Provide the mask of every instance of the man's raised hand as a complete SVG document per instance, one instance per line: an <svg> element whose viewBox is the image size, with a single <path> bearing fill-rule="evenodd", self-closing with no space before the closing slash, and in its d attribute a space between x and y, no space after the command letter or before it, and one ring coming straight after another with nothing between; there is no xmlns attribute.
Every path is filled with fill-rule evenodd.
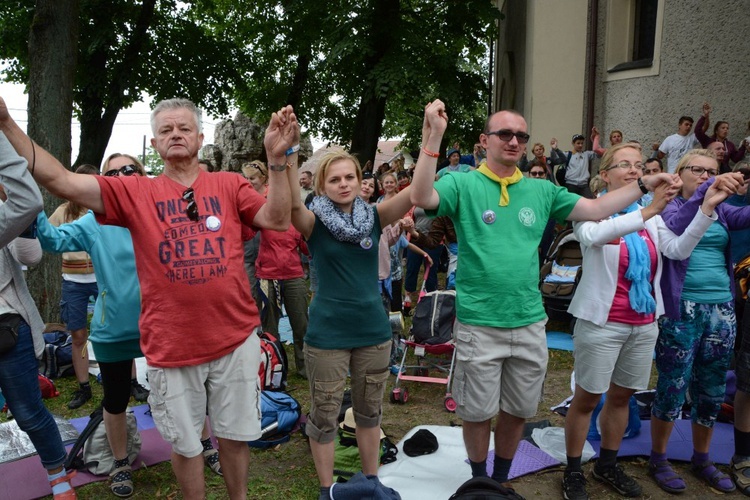
<svg viewBox="0 0 750 500"><path fill-rule="evenodd" d="M264 144L268 158L269 164L276 164L285 162L286 152L289 148L298 144L300 136L299 125L291 105L287 105L277 112L273 113L269 124L266 130L264 140Z"/></svg>

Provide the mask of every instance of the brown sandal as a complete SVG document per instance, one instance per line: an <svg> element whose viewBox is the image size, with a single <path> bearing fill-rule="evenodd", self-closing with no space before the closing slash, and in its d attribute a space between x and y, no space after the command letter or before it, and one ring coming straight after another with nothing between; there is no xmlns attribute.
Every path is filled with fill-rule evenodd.
<svg viewBox="0 0 750 500"><path fill-rule="evenodd" d="M54 494L53 499L56 500L73 500L77 499L77 495L71 482L70 489L62 493ZM50 486L53 487L59 484L66 482L70 482L72 478L76 475L77 471L74 470L69 472L64 476L50 481Z"/></svg>

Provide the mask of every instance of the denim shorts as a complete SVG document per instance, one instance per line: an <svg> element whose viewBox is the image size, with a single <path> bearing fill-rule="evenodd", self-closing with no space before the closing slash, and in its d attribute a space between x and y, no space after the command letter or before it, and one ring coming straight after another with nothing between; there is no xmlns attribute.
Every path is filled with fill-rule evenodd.
<svg viewBox="0 0 750 500"><path fill-rule="evenodd" d="M69 331L81 330L87 327L88 321L88 305L90 297L97 297L98 293L98 287L96 282L90 283L80 283L69 281L64 279L62 283L62 299L60 303L61 311L61 318Z"/></svg>

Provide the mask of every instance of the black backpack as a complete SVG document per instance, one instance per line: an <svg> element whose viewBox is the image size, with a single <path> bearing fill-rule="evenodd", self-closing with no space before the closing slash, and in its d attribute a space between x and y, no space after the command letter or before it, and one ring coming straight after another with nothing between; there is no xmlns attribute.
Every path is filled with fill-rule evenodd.
<svg viewBox="0 0 750 500"><path fill-rule="evenodd" d="M415 309L410 333L416 343L428 345L435 345L445 343L451 340L455 315L455 290L437 290L425 294L419 301Z"/></svg>
<svg viewBox="0 0 750 500"><path fill-rule="evenodd" d="M488 500L505 499L518 500L523 498L512 489L504 486L489 477L475 477L462 484L457 490L448 500Z"/></svg>

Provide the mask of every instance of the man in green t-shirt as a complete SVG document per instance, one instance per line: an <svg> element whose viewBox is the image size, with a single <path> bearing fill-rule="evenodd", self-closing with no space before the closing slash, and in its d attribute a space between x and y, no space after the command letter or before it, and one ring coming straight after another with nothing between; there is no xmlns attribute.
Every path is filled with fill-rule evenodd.
<svg viewBox="0 0 750 500"><path fill-rule="evenodd" d="M448 121L444 104L437 99L425 108L422 149L413 177L411 199L414 204L425 209L429 215L450 216L455 225L459 248L456 280L457 316L455 331L457 354L452 392L458 406L456 412L463 420L463 434L473 476L485 476L492 417L496 416L495 451L492 478L501 483L507 482L511 462L520 440L525 419L535 415L541 395L547 362L545 325L547 320L538 288L538 246L548 220L600 220L623 209L663 182L680 182L668 173L651 176L595 200L583 198L553 184L524 178L516 164L524 154L529 137L524 117L514 111L501 111L489 116L479 140L487 153L487 163L475 171L458 175L449 173L435 183L436 154Z"/></svg>

